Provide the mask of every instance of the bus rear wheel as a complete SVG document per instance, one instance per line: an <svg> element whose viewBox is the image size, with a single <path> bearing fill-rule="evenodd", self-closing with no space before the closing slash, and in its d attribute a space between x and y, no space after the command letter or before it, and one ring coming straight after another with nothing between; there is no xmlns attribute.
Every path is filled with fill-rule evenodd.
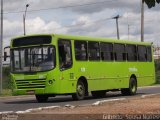
<svg viewBox="0 0 160 120"><path fill-rule="evenodd" d="M80 79L77 83L76 89L76 93L72 94L73 101L74 100L83 100L85 96L85 91L86 89L84 84Z"/></svg>
<svg viewBox="0 0 160 120"><path fill-rule="evenodd" d="M131 79L130 77L129 88L127 88L121 89L121 93L124 95L135 95L137 91L137 83L136 79L132 77Z"/></svg>
<svg viewBox="0 0 160 120"><path fill-rule="evenodd" d="M106 91L92 91L91 93L94 98L101 98L106 96Z"/></svg>
<svg viewBox="0 0 160 120"><path fill-rule="evenodd" d="M48 96L46 95L34 95L36 96L36 100L40 103L45 102L47 102L48 98Z"/></svg>

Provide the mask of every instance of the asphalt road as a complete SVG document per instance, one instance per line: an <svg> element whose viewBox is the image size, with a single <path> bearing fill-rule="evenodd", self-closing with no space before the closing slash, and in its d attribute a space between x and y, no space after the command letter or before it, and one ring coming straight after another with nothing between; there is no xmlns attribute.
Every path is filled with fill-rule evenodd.
<svg viewBox="0 0 160 120"><path fill-rule="evenodd" d="M134 97L144 95L160 93L160 86L154 86L152 87L138 88L137 95L133 96L122 96L120 92L109 92L107 93L105 98L95 99L90 96L85 99L86 100L77 101L73 101L71 96L58 96L54 98L50 98L48 102L46 103L38 103L35 98L34 96L16 97L12 97L0 98L0 112L9 111L15 111L13 112L19 111L23 111L27 109L34 108L42 107L53 106L64 106L69 104L72 105L84 105L91 104L97 101L102 100L120 98Z"/></svg>

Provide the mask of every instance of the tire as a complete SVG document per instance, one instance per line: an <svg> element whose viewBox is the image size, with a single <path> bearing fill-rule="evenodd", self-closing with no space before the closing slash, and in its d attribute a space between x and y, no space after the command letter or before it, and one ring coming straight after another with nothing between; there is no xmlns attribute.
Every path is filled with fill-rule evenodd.
<svg viewBox="0 0 160 120"><path fill-rule="evenodd" d="M94 98L101 98L106 96L106 91L92 91L91 93Z"/></svg>
<svg viewBox="0 0 160 120"><path fill-rule="evenodd" d="M76 89L76 93L72 94L73 101L74 100L83 100L85 96L85 93L86 89L84 84L80 79L77 83Z"/></svg>
<svg viewBox="0 0 160 120"><path fill-rule="evenodd" d="M130 88L121 89L122 96L123 95L135 95L137 91L137 82L135 78L130 78L129 87Z"/></svg>
<svg viewBox="0 0 160 120"><path fill-rule="evenodd" d="M46 95L34 95L36 96L36 100L40 103L45 102L47 102L48 98L48 96Z"/></svg>

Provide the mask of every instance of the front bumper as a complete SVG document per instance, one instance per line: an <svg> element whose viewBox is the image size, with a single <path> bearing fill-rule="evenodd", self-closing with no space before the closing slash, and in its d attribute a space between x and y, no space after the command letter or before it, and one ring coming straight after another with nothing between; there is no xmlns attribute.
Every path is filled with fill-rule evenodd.
<svg viewBox="0 0 160 120"><path fill-rule="evenodd" d="M26 89L28 90L24 89L14 89L13 92L14 95L27 95L40 94L45 94L45 89Z"/></svg>

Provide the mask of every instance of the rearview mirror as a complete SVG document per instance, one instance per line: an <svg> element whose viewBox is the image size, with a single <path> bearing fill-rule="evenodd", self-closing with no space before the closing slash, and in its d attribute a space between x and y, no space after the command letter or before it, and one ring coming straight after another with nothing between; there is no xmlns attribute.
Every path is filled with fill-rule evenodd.
<svg viewBox="0 0 160 120"><path fill-rule="evenodd" d="M4 52L4 61L6 61L7 57L7 52Z"/></svg>
<svg viewBox="0 0 160 120"><path fill-rule="evenodd" d="M5 61L8 59L6 58L11 56L7 55L6 49L10 49L10 46L8 46L4 48L4 61Z"/></svg>

